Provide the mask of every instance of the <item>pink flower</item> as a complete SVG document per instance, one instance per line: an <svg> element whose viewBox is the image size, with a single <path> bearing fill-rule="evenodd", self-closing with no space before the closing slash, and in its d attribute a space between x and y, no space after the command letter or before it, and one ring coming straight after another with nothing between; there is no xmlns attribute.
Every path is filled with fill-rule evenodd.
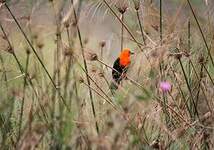
<svg viewBox="0 0 214 150"><path fill-rule="evenodd" d="M162 92L165 93L169 92L171 89L171 84L170 83L166 81L162 81L162 83L161 81L159 87Z"/></svg>

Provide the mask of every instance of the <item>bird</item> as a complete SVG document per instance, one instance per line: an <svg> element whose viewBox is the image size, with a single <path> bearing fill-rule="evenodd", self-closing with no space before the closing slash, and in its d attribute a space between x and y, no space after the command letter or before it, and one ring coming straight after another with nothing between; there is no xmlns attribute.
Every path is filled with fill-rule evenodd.
<svg viewBox="0 0 214 150"><path fill-rule="evenodd" d="M125 77L126 79L126 74L129 67L131 63L131 55L134 54L129 48L126 48L122 50L119 56L115 61L113 65L112 73L112 77L114 81L117 84L113 84L114 89L117 89L121 82Z"/></svg>

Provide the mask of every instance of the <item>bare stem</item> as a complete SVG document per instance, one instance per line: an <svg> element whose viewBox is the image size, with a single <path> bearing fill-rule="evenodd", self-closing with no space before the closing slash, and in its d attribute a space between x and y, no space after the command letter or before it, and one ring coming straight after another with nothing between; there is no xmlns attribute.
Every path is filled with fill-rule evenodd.
<svg viewBox="0 0 214 150"><path fill-rule="evenodd" d="M54 82L54 81L51 76L44 64L38 54L36 50L31 43L24 31L16 18L6 3L5 2L5 6L14 20L20 30L24 37L27 42L31 48L36 57L44 70L48 76L56 91L58 91L59 94L62 101L68 110L69 111L70 111L64 100L64 99L61 94L56 85Z"/></svg>
<svg viewBox="0 0 214 150"><path fill-rule="evenodd" d="M137 14L138 21L140 28L143 41L144 45L146 45L145 35L144 34L143 30L143 26L141 22L140 13L139 15L139 10L140 9L136 10L136 14Z"/></svg>
<svg viewBox="0 0 214 150"><path fill-rule="evenodd" d="M208 57L209 55L212 64L214 67L214 62L212 56L212 55L208 46L207 42L205 38L205 36L203 32L200 24L193 9L192 4L191 5L190 0L187 0L189 6L193 15L198 27L203 39L204 43L206 47L207 53L208 51Z"/></svg>
<svg viewBox="0 0 214 150"><path fill-rule="evenodd" d="M121 26L121 50L120 51L124 50L123 49L123 45L124 37L124 27L122 23ZM124 22L124 13L120 14L122 15L121 18L122 16L121 21Z"/></svg>
<svg viewBox="0 0 214 150"><path fill-rule="evenodd" d="M160 25L159 23L160 29L160 42L162 46L162 41L163 37L162 36L162 19L163 21L162 16L162 0L160 0L160 21L159 19L160 23L159 21Z"/></svg>
<svg viewBox="0 0 214 150"><path fill-rule="evenodd" d="M76 24L76 27L77 31L80 44L81 48L82 58L83 56L84 67L86 72L85 72L87 80L87 84L90 86L91 85L88 73L88 69L87 64L85 57L83 44L81 35L80 30L78 23L78 20L77 15L75 9L73 5L73 0L71 0L71 2L73 10L75 20ZM94 103L93 96L91 88L89 88L89 93L92 109L93 115L95 120L95 124L97 133L99 136L99 130L98 123L96 117L96 113Z"/></svg>
<svg viewBox="0 0 214 150"><path fill-rule="evenodd" d="M194 101L193 95L191 89L190 84L189 84L187 76L182 63L180 58L178 59L180 64L180 65L182 69L183 74L187 85L188 91L189 91L191 100L194 107L194 110L198 118L199 118L199 116L196 105Z"/></svg>

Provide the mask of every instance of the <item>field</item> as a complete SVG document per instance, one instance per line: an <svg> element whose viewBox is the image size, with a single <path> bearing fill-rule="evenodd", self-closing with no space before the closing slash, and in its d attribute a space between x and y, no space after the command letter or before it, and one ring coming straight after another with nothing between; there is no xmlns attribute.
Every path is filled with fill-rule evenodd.
<svg viewBox="0 0 214 150"><path fill-rule="evenodd" d="M154 149L165 150L214 150L214 1L210 0L0 0L0 149L5 150L15 149L20 150L68 150L72 149L79 150L91 149L104 150L150 150ZM114 63L124 49L131 49L131 62L127 67L127 72L122 72L123 78L119 84L112 79L112 71L115 71Z"/></svg>

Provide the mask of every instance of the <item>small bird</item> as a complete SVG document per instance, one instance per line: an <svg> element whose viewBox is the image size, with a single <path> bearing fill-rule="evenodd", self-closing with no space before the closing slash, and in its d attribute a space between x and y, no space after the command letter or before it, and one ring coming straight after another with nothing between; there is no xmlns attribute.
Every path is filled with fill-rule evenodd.
<svg viewBox="0 0 214 150"><path fill-rule="evenodd" d="M117 89L119 84L120 84L122 80L126 77L126 73L131 62L131 54L134 54L129 50L131 49L125 48L127 49L123 49L119 56L116 60L113 65L112 76L117 85L114 84L114 88Z"/></svg>

